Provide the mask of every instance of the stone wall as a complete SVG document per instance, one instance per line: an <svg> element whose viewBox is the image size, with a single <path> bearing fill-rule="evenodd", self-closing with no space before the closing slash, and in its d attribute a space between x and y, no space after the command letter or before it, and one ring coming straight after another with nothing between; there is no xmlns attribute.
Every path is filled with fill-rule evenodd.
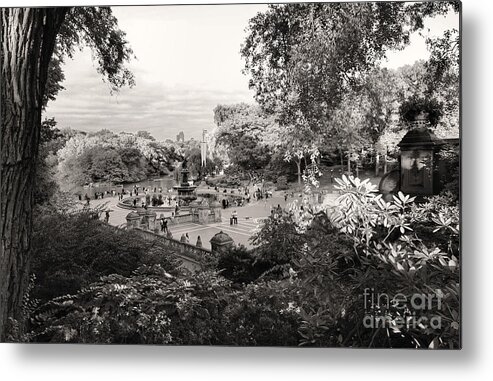
<svg viewBox="0 0 493 381"><path fill-rule="evenodd" d="M144 237L146 240L151 242L157 240L165 246L170 248L173 254L183 261L184 267L195 270L200 269L204 260L211 259L213 255L212 251L204 248L200 248L189 243L179 241L173 238L170 238L151 231L138 228L132 229Z"/></svg>
<svg viewBox="0 0 493 381"><path fill-rule="evenodd" d="M184 214L180 214L176 215L172 218L168 218L169 223L172 225L180 224L182 223L193 222L193 218L192 214L188 213Z"/></svg>

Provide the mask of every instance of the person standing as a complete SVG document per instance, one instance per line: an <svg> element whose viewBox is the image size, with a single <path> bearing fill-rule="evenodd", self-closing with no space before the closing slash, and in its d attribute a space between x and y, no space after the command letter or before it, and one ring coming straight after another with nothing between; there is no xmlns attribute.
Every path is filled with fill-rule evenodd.
<svg viewBox="0 0 493 381"><path fill-rule="evenodd" d="M203 247L202 241L200 235L197 237L196 246L196 247L201 248Z"/></svg>
<svg viewBox="0 0 493 381"><path fill-rule="evenodd" d="M105 212L105 222L108 223L109 223L110 213L108 210L106 211Z"/></svg>

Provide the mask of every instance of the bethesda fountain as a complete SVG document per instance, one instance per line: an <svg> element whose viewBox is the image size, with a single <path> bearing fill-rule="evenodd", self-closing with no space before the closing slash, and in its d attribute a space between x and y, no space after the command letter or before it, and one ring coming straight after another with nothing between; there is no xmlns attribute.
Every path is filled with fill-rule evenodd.
<svg viewBox="0 0 493 381"><path fill-rule="evenodd" d="M187 163L186 159L182 162L181 177L181 182L177 185L173 186L173 188L178 194L178 198L184 205L188 205L192 201L197 199L197 196L195 192L197 186L193 185L190 185L189 180L189 171L187 167Z"/></svg>

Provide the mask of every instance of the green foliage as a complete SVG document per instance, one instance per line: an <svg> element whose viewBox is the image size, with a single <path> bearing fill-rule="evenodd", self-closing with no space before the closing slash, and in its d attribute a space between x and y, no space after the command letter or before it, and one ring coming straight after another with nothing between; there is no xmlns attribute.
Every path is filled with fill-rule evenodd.
<svg viewBox="0 0 493 381"><path fill-rule="evenodd" d="M176 160L182 159L173 146L169 146L140 135L126 134L115 134L107 130L102 130L92 134L76 134L69 139L64 146L57 154L58 162L59 179L62 184L81 185L91 182L105 181L114 182L134 182L144 180L147 176L167 174L171 171Z"/></svg>
<svg viewBox="0 0 493 381"><path fill-rule="evenodd" d="M272 267L272 264L263 262L256 258L254 251L248 249L242 245L233 248L223 253L221 253L215 264L215 267L220 274L235 284L239 285L251 283L260 277L264 273Z"/></svg>
<svg viewBox="0 0 493 381"><path fill-rule="evenodd" d="M442 148L438 154L440 159L444 163L445 169L445 175L441 180L444 185L444 192L450 192L458 198L460 189L460 150L459 146L447 145Z"/></svg>
<svg viewBox="0 0 493 381"><path fill-rule="evenodd" d="M263 170L269 162L272 154L272 150L266 142L269 134L275 124L273 117L265 113L258 107L242 103L233 105L218 105L214 111L214 117L217 127L214 134L216 145L223 145L226 149L231 163L235 165L242 171L251 176L253 173Z"/></svg>
<svg viewBox="0 0 493 381"><path fill-rule="evenodd" d="M162 264L167 271L174 272L176 264L168 250L145 241L136 233L120 230L104 223L97 218L101 211L87 210L71 214L53 212L49 214L36 216L34 225L32 266L31 270L36 276L36 283L32 296L46 301L51 298L69 293L74 293L105 275L116 274L128 276L138 267L143 264Z"/></svg>
<svg viewBox="0 0 493 381"><path fill-rule="evenodd" d="M91 48L94 58L98 65L97 69L104 77L114 91L123 86L127 85L134 86L134 75L123 65L133 57L133 52L129 45L125 34L118 26L118 21L109 7L72 7L68 12L57 36L57 51L59 59L66 56L72 58L75 50L87 46Z"/></svg>
<svg viewBox="0 0 493 381"><path fill-rule="evenodd" d="M438 123L442 115L442 110L443 106L437 100L433 99L423 98L419 98L416 96L412 96L401 104L399 111L402 120L406 122L414 122L416 117L422 112L426 113L429 122L431 126L436 126Z"/></svg>
<svg viewBox="0 0 493 381"><path fill-rule="evenodd" d="M222 342L219 337L223 311L227 303L221 297L225 289L224 282L205 273L191 279L177 279L159 266L141 268L128 278L118 275L105 277L73 296L60 297L42 306L34 320L36 329L35 334L37 340L55 342L110 343L143 344L218 344Z"/></svg>
<svg viewBox="0 0 493 381"><path fill-rule="evenodd" d="M411 22L406 11L406 6L401 3L338 3L320 4L299 4L271 5L267 12L259 14L251 20L248 28L249 34L242 48L242 54L246 61L245 70L252 77L250 85L256 92L256 100L268 110L282 110L283 118L292 121L296 118L297 112L301 112L313 129L319 128L331 110L338 106L345 89L359 86L358 78L384 56L386 49L400 47L409 41L409 31L405 26Z"/></svg>
<svg viewBox="0 0 493 381"><path fill-rule="evenodd" d="M294 220L293 215L283 210L274 209L270 217L264 220L263 224L260 230L255 233L250 239L252 244L256 246L256 255L261 261L269 263L273 266L287 264L297 257L305 241L304 237L300 233Z"/></svg>

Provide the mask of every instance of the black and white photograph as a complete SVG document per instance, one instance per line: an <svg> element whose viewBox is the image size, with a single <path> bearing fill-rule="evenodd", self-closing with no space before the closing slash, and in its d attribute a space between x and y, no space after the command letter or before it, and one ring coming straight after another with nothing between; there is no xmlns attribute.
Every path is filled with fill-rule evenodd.
<svg viewBox="0 0 493 381"><path fill-rule="evenodd" d="M453 350L462 349L461 214L461 105L462 4L456 1L395 2L390 1L309 3L6 7L1 7L0 258L0 342L9 343L93 344L252 347L404 349Z"/></svg>

